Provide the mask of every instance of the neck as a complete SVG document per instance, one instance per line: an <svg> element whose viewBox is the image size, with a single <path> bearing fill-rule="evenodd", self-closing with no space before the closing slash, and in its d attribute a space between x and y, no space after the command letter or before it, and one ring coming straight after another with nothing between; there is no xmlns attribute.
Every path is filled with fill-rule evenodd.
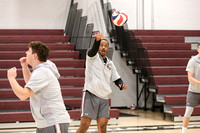
<svg viewBox="0 0 200 133"><path fill-rule="evenodd" d="M102 56L103 59L107 58L105 57L107 56Z"/></svg>
<svg viewBox="0 0 200 133"><path fill-rule="evenodd" d="M37 61L35 61L32 65L33 69L34 68L40 64L45 62Z"/></svg>

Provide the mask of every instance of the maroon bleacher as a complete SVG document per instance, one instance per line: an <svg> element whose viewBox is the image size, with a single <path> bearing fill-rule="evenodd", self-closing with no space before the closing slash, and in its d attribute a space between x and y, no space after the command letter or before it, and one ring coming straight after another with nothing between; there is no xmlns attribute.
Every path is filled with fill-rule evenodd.
<svg viewBox="0 0 200 133"><path fill-rule="evenodd" d="M142 46L147 48L149 50L190 50L191 48L190 44L188 43L142 43Z"/></svg>
<svg viewBox="0 0 200 133"><path fill-rule="evenodd" d="M73 78L70 77L68 78L61 77L63 78L59 78L60 85L63 86L72 86L79 87L84 85L84 79L83 77ZM8 80L6 79L0 79L1 88L10 88L10 85ZM18 83L22 86L26 85L25 84L24 80L22 79L17 79Z"/></svg>
<svg viewBox="0 0 200 133"><path fill-rule="evenodd" d="M158 94L186 94L188 89L188 85L182 85L178 84L180 85L156 85L157 93Z"/></svg>
<svg viewBox="0 0 200 133"><path fill-rule="evenodd" d="M172 106L171 109L174 116L183 116L185 112L186 106ZM200 106L195 106L194 109L193 113L191 114L195 116L198 115L199 115L200 110Z"/></svg>
<svg viewBox="0 0 200 133"><path fill-rule="evenodd" d="M83 68L59 68L59 72L62 77L65 76L71 76L84 77L85 75L85 69ZM0 78L7 78L7 70L9 69L0 69ZM22 73L22 69L20 67L17 72L17 76L22 78L23 77Z"/></svg>
<svg viewBox="0 0 200 133"><path fill-rule="evenodd" d="M152 66L186 66L189 58L149 58L150 64ZM144 62L145 64L147 60L144 60Z"/></svg>
<svg viewBox="0 0 200 133"><path fill-rule="evenodd" d="M27 122L34 121L32 115L30 111L22 111L20 112L1 112L0 115L0 123L15 122L19 121L22 122ZM68 111L71 118L71 119L78 120L80 119L81 112L79 111L81 110L70 110ZM110 118L118 118L119 116L119 110L117 109L110 109Z"/></svg>
<svg viewBox="0 0 200 133"><path fill-rule="evenodd" d="M41 36L45 35L49 35L60 36L64 35L64 31L59 29L0 29L0 36L8 36L17 35L21 35L25 36L34 35L34 36L37 35Z"/></svg>
<svg viewBox="0 0 200 133"><path fill-rule="evenodd" d="M157 76L152 76L150 77L150 81L153 80L155 81L155 84L160 85L171 84L169 85L176 84L187 84L188 83L188 79L187 76L183 75L164 75L160 76L161 75Z"/></svg>
<svg viewBox="0 0 200 133"><path fill-rule="evenodd" d="M32 35L30 36L26 35L28 36L20 35L22 36L17 35L19 36L0 36L0 43L28 43L32 41L41 41L47 43L65 43L69 41L69 37L65 36L61 35L63 36L55 36L51 35L39 36L40 35L36 36Z"/></svg>
<svg viewBox="0 0 200 133"><path fill-rule="evenodd" d="M59 79L60 84L62 89L61 89L65 104L69 105L73 110L68 110L71 117L71 119L80 120L80 111L82 96L82 91L84 83L85 69L85 61L79 58L79 52L74 50L74 44L69 44L69 37L64 35L64 30L28 30L24 30L10 29L8 30L0 30L0 122L14 122L18 121L23 122L33 121L33 119L30 111L29 100L24 101L20 101L15 95L10 87L9 83L7 79L7 70L12 67L17 67L17 80L20 85L24 86L26 84L23 80L22 70L19 62L19 58L26 55L25 53L28 49L28 43L32 41L43 41L48 45L51 50L49 59L55 63L59 70L61 76ZM119 118L119 109L110 109L110 118Z"/></svg>
<svg viewBox="0 0 200 133"><path fill-rule="evenodd" d="M163 66L165 67L153 66L151 67L146 68L149 70L147 71L153 71L151 72L155 75L183 75L187 74L185 70L185 66L174 66L170 67L170 70L169 67L165 66L167 67Z"/></svg>
<svg viewBox="0 0 200 133"><path fill-rule="evenodd" d="M27 51L28 49L28 43L2 43L0 49L0 51ZM55 44L57 43L46 43L46 44L50 49L57 50L70 50L70 51L74 50L74 44L61 43Z"/></svg>
<svg viewBox="0 0 200 133"><path fill-rule="evenodd" d="M184 43L184 36L142 36L135 34L136 39L137 38L140 38L141 39L143 43Z"/></svg>
<svg viewBox="0 0 200 133"><path fill-rule="evenodd" d="M141 59L141 64L147 65L147 71L151 74L150 79L150 83L155 83L156 89L156 94L160 95L164 95L164 99L165 103L163 104L171 106L172 115L175 116L184 115L185 109L186 95L188 88L188 83L187 72L185 71L187 63L192 56L197 54L197 50L191 50L191 43L185 43L185 37L192 36L200 36L200 31L190 30L130 30L131 39L136 38L141 39L141 46L145 48L148 59ZM200 115L199 107L197 106L194 111L193 115ZM132 44L129 44L130 49ZM134 50L132 54L134 55Z"/></svg>
<svg viewBox="0 0 200 133"><path fill-rule="evenodd" d="M53 61L57 66L58 67L70 67L79 68L83 68L85 66L84 61L85 60L80 60L76 59L78 60L70 59L54 59L50 60ZM16 66L14 67L21 68L19 61L20 60L14 60L8 59L10 60L0 60L0 68L10 68Z"/></svg>
<svg viewBox="0 0 200 133"><path fill-rule="evenodd" d="M78 59L79 57L79 52L77 51L51 51L50 54L49 58L71 58ZM18 59L26 55L24 51L2 51L0 54L0 59Z"/></svg>

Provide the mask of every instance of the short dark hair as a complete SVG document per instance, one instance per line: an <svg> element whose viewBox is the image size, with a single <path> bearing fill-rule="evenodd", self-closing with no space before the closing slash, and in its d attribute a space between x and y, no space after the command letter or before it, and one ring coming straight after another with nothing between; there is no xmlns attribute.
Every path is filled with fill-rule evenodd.
<svg viewBox="0 0 200 133"><path fill-rule="evenodd" d="M42 61L46 62L50 52L50 48L49 50L48 46L46 46L43 42L39 41L33 41L29 43L28 47L32 49L32 53L35 54L33 53L37 53L38 57L39 62L40 61Z"/></svg>
<svg viewBox="0 0 200 133"><path fill-rule="evenodd" d="M199 48L200 44L200 43L198 43L198 47L196 48Z"/></svg>
<svg viewBox="0 0 200 133"><path fill-rule="evenodd" d="M102 42L102 40L107 41L109 47L109 43L107 39L101 39Z"/></svg>

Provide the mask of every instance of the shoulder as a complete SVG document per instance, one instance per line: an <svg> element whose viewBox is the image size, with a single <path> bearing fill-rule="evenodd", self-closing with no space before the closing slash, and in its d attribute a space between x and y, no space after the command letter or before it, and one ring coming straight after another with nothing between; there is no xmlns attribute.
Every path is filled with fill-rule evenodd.
<svg viewBox="0 0 200 133"><path fill-rule="evenodd" d="M199 55L197 55L192 57L191 57L189 61L190 62L196 62L200 63Z"/></svg>
<svg viewBox="0 0 200 133"><path fill-rule="evenodd" d="M95 56L91 57L88 55L86 57L87 60L90 60L99 58L99 54L98 52Z"/></svg>
<svg viewBox="0 0 200 133"><path fill-rule="evenodd" d="M45 67L40 67L40 68L33 70L32 74L30 75L33 77L39 77L37 76L42 77L49 75L48 74L49 69L48 69Z"/></svg>
<svg viewBox="0 0 200 133"><path fill-rule="evenodd" d="M114 66L115 66L112 60L107 57L108 64Z"/></svg>

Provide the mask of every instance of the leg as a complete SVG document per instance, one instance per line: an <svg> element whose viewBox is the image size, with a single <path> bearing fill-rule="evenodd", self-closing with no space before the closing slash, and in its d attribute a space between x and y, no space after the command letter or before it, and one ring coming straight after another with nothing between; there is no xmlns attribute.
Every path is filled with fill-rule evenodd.
<svg viewBox="0 0 200 133"><path fill-rule="evenodd" d="M194 108L194 106L198 105L198 102L200 98L200 95L196 93L189 91L188 91L187 95L186 108L183 120L182 127L182 133L186 133L188 125L189 125L190 116L192 115Z"/></svg>
<svg viewBox="0 0 200 133"><path fill-rule="evenodd" d="M89 127L91 122L91 118L85 117L81 117L81 123L79 128L76 133L86 133Z"/></svg>
<svg viewBox="0 0 200 133"><path fill-rule="evenodd" d="M107 126L108 120L108 118L99 118L97 119L98 133L106 133Z"/></svg>
<svg viewBox="0 0 200 133"><path fill-rule="evenodd" d="M187 128L189 124L189 119L191 118L184 117L183 120L182 129L182 133L187 133Z"/></svg>
<svg viewBox="0 0 200 133"><path fill-rule="evenodd" d="M189 124L190 117L194 109L194 107L185 106L187 107L186 108L185 114L183 120L182 129L182 133L186 133L187 129L187 128Z"/></svg>
<svg viewBox="0 0 200 133"><path fill-rule="evenodd" d="M108 99L101 99L100 102L99 110L98 114L97 119L98 133L106 133L107 126L109 115L109 104Z"/></svg>
<svg viewBox="0 0 200 133"><path fill-rule="evenodd" d="M60 123L62 124L58 124L60 125L61 133L68 133L69 123Z"/></svg>
<svg viewBox="0 0 200 133"><path fill-rule="evenodd" d="M190 117L188 118L189 117L185 117L183 118L183 122L182 126L185 128L187 128L189 124Z"/></svg>

